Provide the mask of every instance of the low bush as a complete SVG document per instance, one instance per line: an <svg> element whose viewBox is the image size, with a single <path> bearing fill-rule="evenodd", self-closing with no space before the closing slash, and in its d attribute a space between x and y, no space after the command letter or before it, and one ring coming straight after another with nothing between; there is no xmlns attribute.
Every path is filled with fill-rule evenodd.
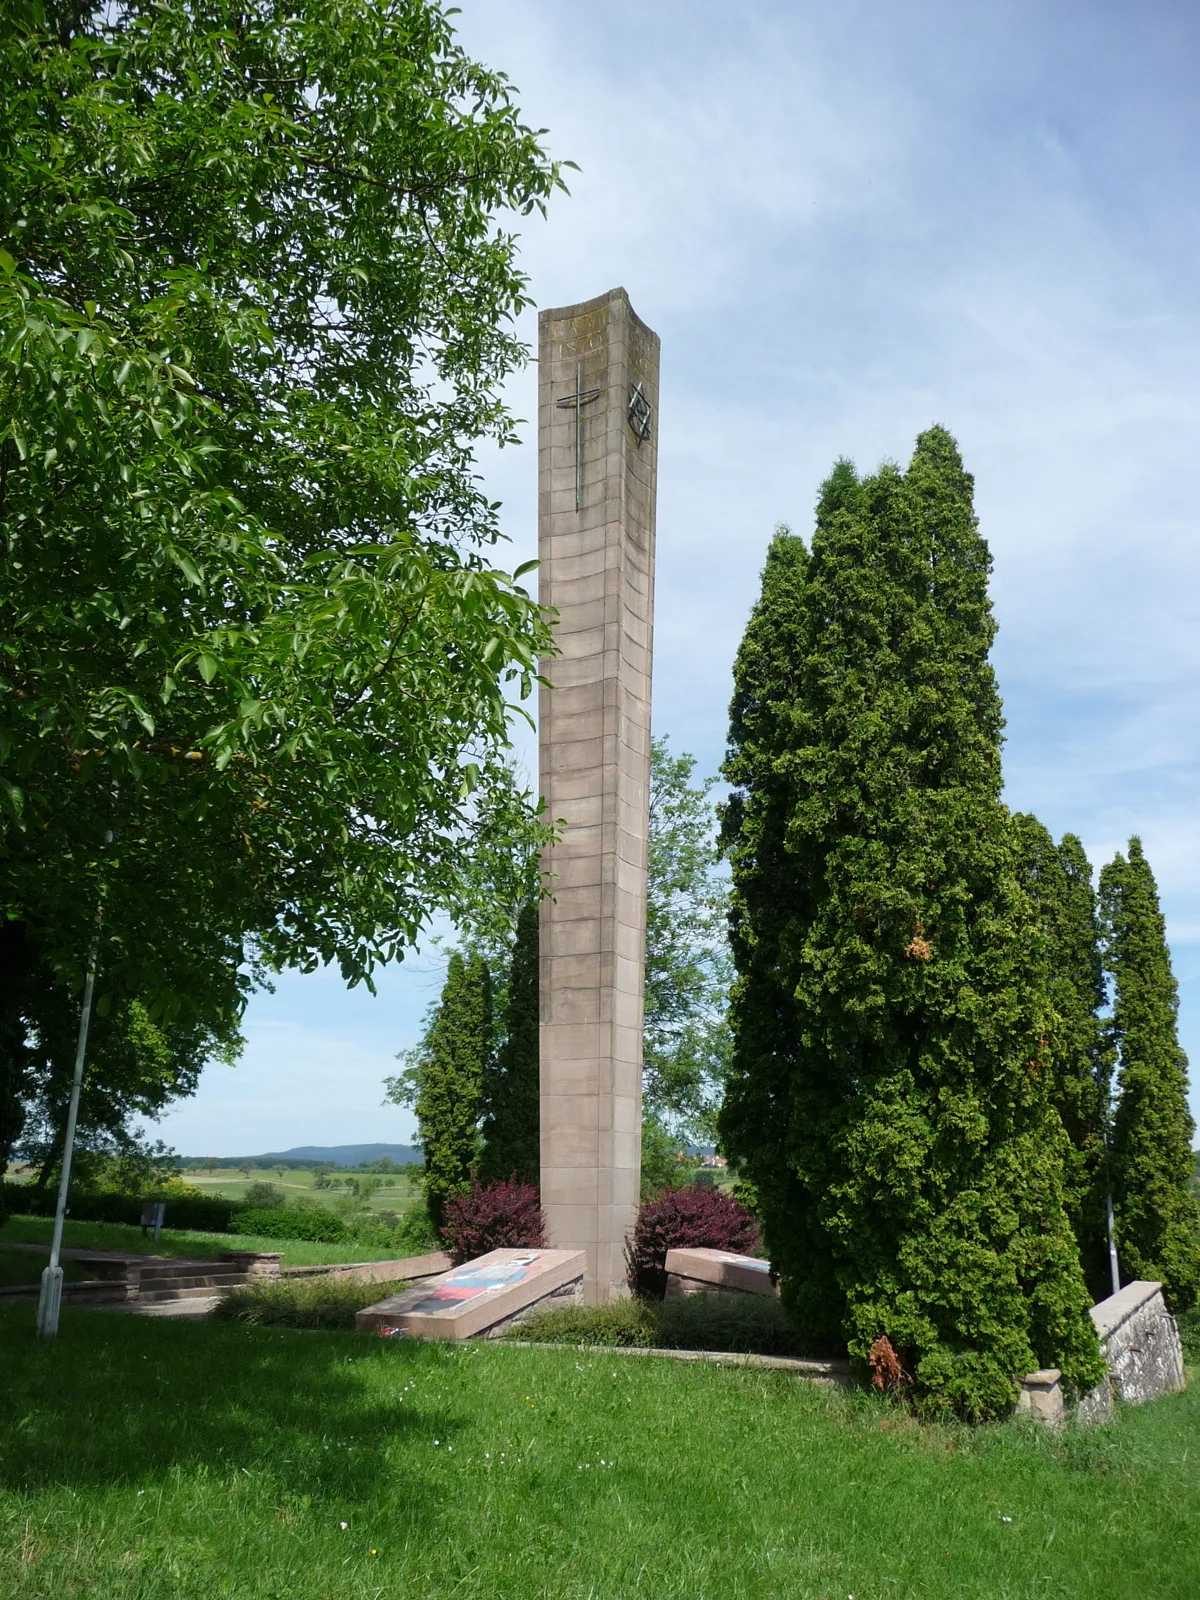
<svg viewBox="0 0 1200 1600"><path fill-rule="evenodd" d="M216 1233L229 1232L235 1203L225 1198L176 1194L168 1187L161 1192L143 1195L124 1195L106 1191L70 1190L67 1215L75 1221L139 1225L143 1200L164 1200L167 1206L165 1225L172 1228ZM13 1214L40 1217L53 1217L58 1193L48 1189L39 1192L31 1185L4 1184L0 1188L0 1207Z"/></svg>
<svg viewBox="0 0 1200 1600"><path fill-rule="evenodd" d="M498 1248L544 1248L545 1223L537 1189L514 1178L482 1186L473 1176L470 1191L448 1201L445 1210L445 1224L441 1231L447 1249L456 1265Z"/></svg>
<svg viewBox="0 0 1200 1600"><path fill-rule="evenodd" d="M213 1313L216 1318L255 1327L272 1326L305 1329L354 1329L356 1312L408 1287L405 1281L371 1282L319 1277L271 1280L231 1291L219 1301Z"/></svg>
<svg viewBox="0 0 1200 1600"><path fill-rule="evenodd" d="M571 1306L534 1313L513 1327L506 1337L541 1343L619 1347L652 1347L655 1342L656 1326L653 1307L646 1301L632 1298L597 1306Z"/></svg>
<svg viewBox="0 0 1200 1600"><path fill-rule="evenodd" d="M792 1357L844 1355L844 1351L815 1351L803 1344L777 1300L748 1294L726 1293L712 1296L699 1294L658 1302L637 1298L593 1307L575 1306L535 1313L514 1327L509 1337L541 1343L679 1349Z"/></svg>
<svg viewBox="0 0 1200 1600"><path fill-rule="evenodd" d="M282 1189L268 1181L255 1181L248 1185L242 1197L240 1206L248 1210L283 1209L287 1203L287 1198Z"/></svg>
<svg viewBox="0 0 1200 1600"><path fill-rule="evenodd" d="M268 1209L239 1209L233 1215L233 1229L240 1233L281 1240L291 1239L327 1243L338 1243L351 1240L353 1235L342 1220L331 1212L323 1210Z"/></svg>
<svg viewBox="0 0 1200 1600"><path fill-rule="evenodd" d="M670 1248L699 1247L721 1249L737 1253L752 1253L760 1247L757 1223L747 1208L727 1192L711 1186L695 1185L668 1191L640 1206L634 1230L625 1247L629 1287L639 1296L661 1301L666 1289L665 1257Z"/></svg>

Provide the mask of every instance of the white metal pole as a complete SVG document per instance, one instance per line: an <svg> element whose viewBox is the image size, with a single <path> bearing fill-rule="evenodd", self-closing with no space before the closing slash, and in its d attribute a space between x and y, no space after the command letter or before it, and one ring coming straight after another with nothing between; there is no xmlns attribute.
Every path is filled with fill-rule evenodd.
<svg viewBox="0 0 1200 1600"><path fill-rule="evenodd" d="M1106 1194L1107 1224L1107 1233L1112 1289L1114 1296L1121 1288L1117 1253L1115 1241L1114 1212L1111 1190Z"/></svg>
<svg viewBox="0 0 1200 1600"><path fill-rule="evenodd" d="M49 1263L42 1275L37 1320L37 1333L41 1338L57 1337L63 1278L60 1256L75 1134L98 957L98 937L90 950L78 1035L76 1058L66 1126L61 1174Z"/></svg>

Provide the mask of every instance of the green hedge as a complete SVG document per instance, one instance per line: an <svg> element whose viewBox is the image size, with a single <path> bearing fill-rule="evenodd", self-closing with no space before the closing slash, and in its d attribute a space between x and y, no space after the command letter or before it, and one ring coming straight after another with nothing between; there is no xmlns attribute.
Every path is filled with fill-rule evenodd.
<svg viewBox="0 0 1200 1600"><path fill-rule="evenodd" d="M288 1239L327 1243L338 1243L349 1239L353 1236L343 1220L331 1212L320 1210L282 1210L273 1208L236 1210L233 1217L233 1231L243 1234L274 1239Z"/></svg>
<svg viewBox="0 0 1200 1600"><path fill-rule="evenodd" d="M159 1196L166 1204L164 1226L176 1229L218 1233L230 1232L235 1203L220 1197L169 1196ZM143 1197L73 1190L69 1197L67 1214L71 1220L139 1225ZM58 1192L46 1190L39 1194L31 1185L3 1184L0 1188L0 1211L31 1216L51 1217L55 1211Z"/></svg>

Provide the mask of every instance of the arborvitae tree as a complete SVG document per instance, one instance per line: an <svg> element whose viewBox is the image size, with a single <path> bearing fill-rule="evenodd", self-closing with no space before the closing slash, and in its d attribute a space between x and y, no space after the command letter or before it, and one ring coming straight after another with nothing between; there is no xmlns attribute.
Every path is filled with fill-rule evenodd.
<svg viewBox="0 0 1200 1600"><path fill-rule="evenodd" d="M1118 1254L1123 1280L1160 1279L1172 1309L1183 1310L1195 1303L1200 1285L1200 1215L1189 1183L1195 1166L1190 1144L1196 1128L1188 1108L1187 1059L1177 1039L1178 999L1154 877L1137 837L1130 840L1127 859L1119 854L1100 874L1100 894L1106 937L1106 963L1114 981L1113 1025L1120 1061L1112 1141L1113 1180Z"/></svg>
<svg viewBox="0 0 1200 1600"><path fill-rule="evenodd" d="M504 1039L484 1080L483 1150L480 1161L480 1178L485 1183L507 1180L515 1174L521 1181L537 1187L540 1183L539 998L539 903L535 898L525 902L518 917L508 983Z"/></svg>
<svg viewBox="0 0 1200 1600"><path fill-rule="evenodd" d="M451 957L438 1012L427 1039L427 1053L420 1067L416 1112L424 1159L424 1187L429 1214L437 1228L442 1224L446 1202L469 1186L471 1169L476 1159L484 1077L488 1070L493 1044L492 987L488 966L480 955L464 956L456 951Z"/></svg>
<svg viewBox="0 0 1200 1600"><path fill-rule="evenodd" d="M794 1238L794 1257L806 1263L802 1310L792 1303L804 1328L818 1341L842 1338L842 1308L830 1247L815 1211L807 1205L788 1153L793 1088L800 1068L797 1013L787 980L783 948L792 925L803 926L813 913L813 899L804 863L786 849L791 787L785 766L793 745L792 720L806 648L804 586L809 554L802 540L781 524L768 550L761 591L737 655L728 756L722 772L733 788L723 812L721 842L732 868L730 937L736 975L728 1007L733 1049L719 1125L721 1141L754 1193L769 1239ZM851 469L838 467L825 492L828 498Z"/></svg>
<svg viewBox="0 0 1200 1600"><path fill-rule="evenodd" d="M814 1333L838 1327L859 1363L882 1335L898 1350L926 1405L977 1418L1000 1413L1017 1397L1016 1378L1033 1367L1055 1365L1080 1389L1104 1373L1062 1190L1067 1140L1050 1101L1044 947L1031 902L1018 883L1010 817L999 800L1001 709L988 657L994 629L986 587L990 559L973 517L972 486L951 436L937 427L921 435L907 474L890 465L864 481L843 461L823 489L808 565L785 536L775 542L761 603L738 661L728 776L738 791L726 822L735 887L735 1074L721 1126L727 1148L756 1184L768 1245L793 1316Z"/></svg>
<svg viewBox="0 0 1200 1600"><path fill-rule="evenodd" d="M1048 993L1054 1014L1049 1030L1053 1101L1071 1144L1064 1175L1066 1204L1090 1292L1098 1300L1111 1292L1106 1215L1107 1174L1106 1139L1113 1056L1111 1032L1101 1013L1106 1001L1097 901L1090 864L1079 839L1068 832L1056 848L1051 835L1034 816L1018 813L1013 819L1023 883L1040 916L1048 963Z"/></svg>

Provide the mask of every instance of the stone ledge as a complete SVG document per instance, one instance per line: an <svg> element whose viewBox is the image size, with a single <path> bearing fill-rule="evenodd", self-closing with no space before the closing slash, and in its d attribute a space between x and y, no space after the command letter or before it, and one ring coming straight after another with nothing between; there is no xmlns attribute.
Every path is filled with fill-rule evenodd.
<svg viewBox="0 0 1200 1600"><path fill-rule="evenodd" d="M549 1343L509 1339L504 1341L505 1346L524 1349L551 1350L589 1353L597 1356L656 1357L728 1367L781 1371L791 1373L802 1379L824 1385L847 1388L856 1387L850 1364L843 1360L822 1361L800 1358L779 1357L752 1353L717 1352L638 1346L602 1346L589 1344Z"/></svg>
<svg viewBox="0 0 1200 1600"><path fill-rule="evenodd" d="M1139 1279L1093 1307L1091 1314L1107 1362L1112 1392L1126 1403L1136 1404L1185 1389L1186 1377L1176 1321L1166 1308L1160 1283Z"/></svg>

